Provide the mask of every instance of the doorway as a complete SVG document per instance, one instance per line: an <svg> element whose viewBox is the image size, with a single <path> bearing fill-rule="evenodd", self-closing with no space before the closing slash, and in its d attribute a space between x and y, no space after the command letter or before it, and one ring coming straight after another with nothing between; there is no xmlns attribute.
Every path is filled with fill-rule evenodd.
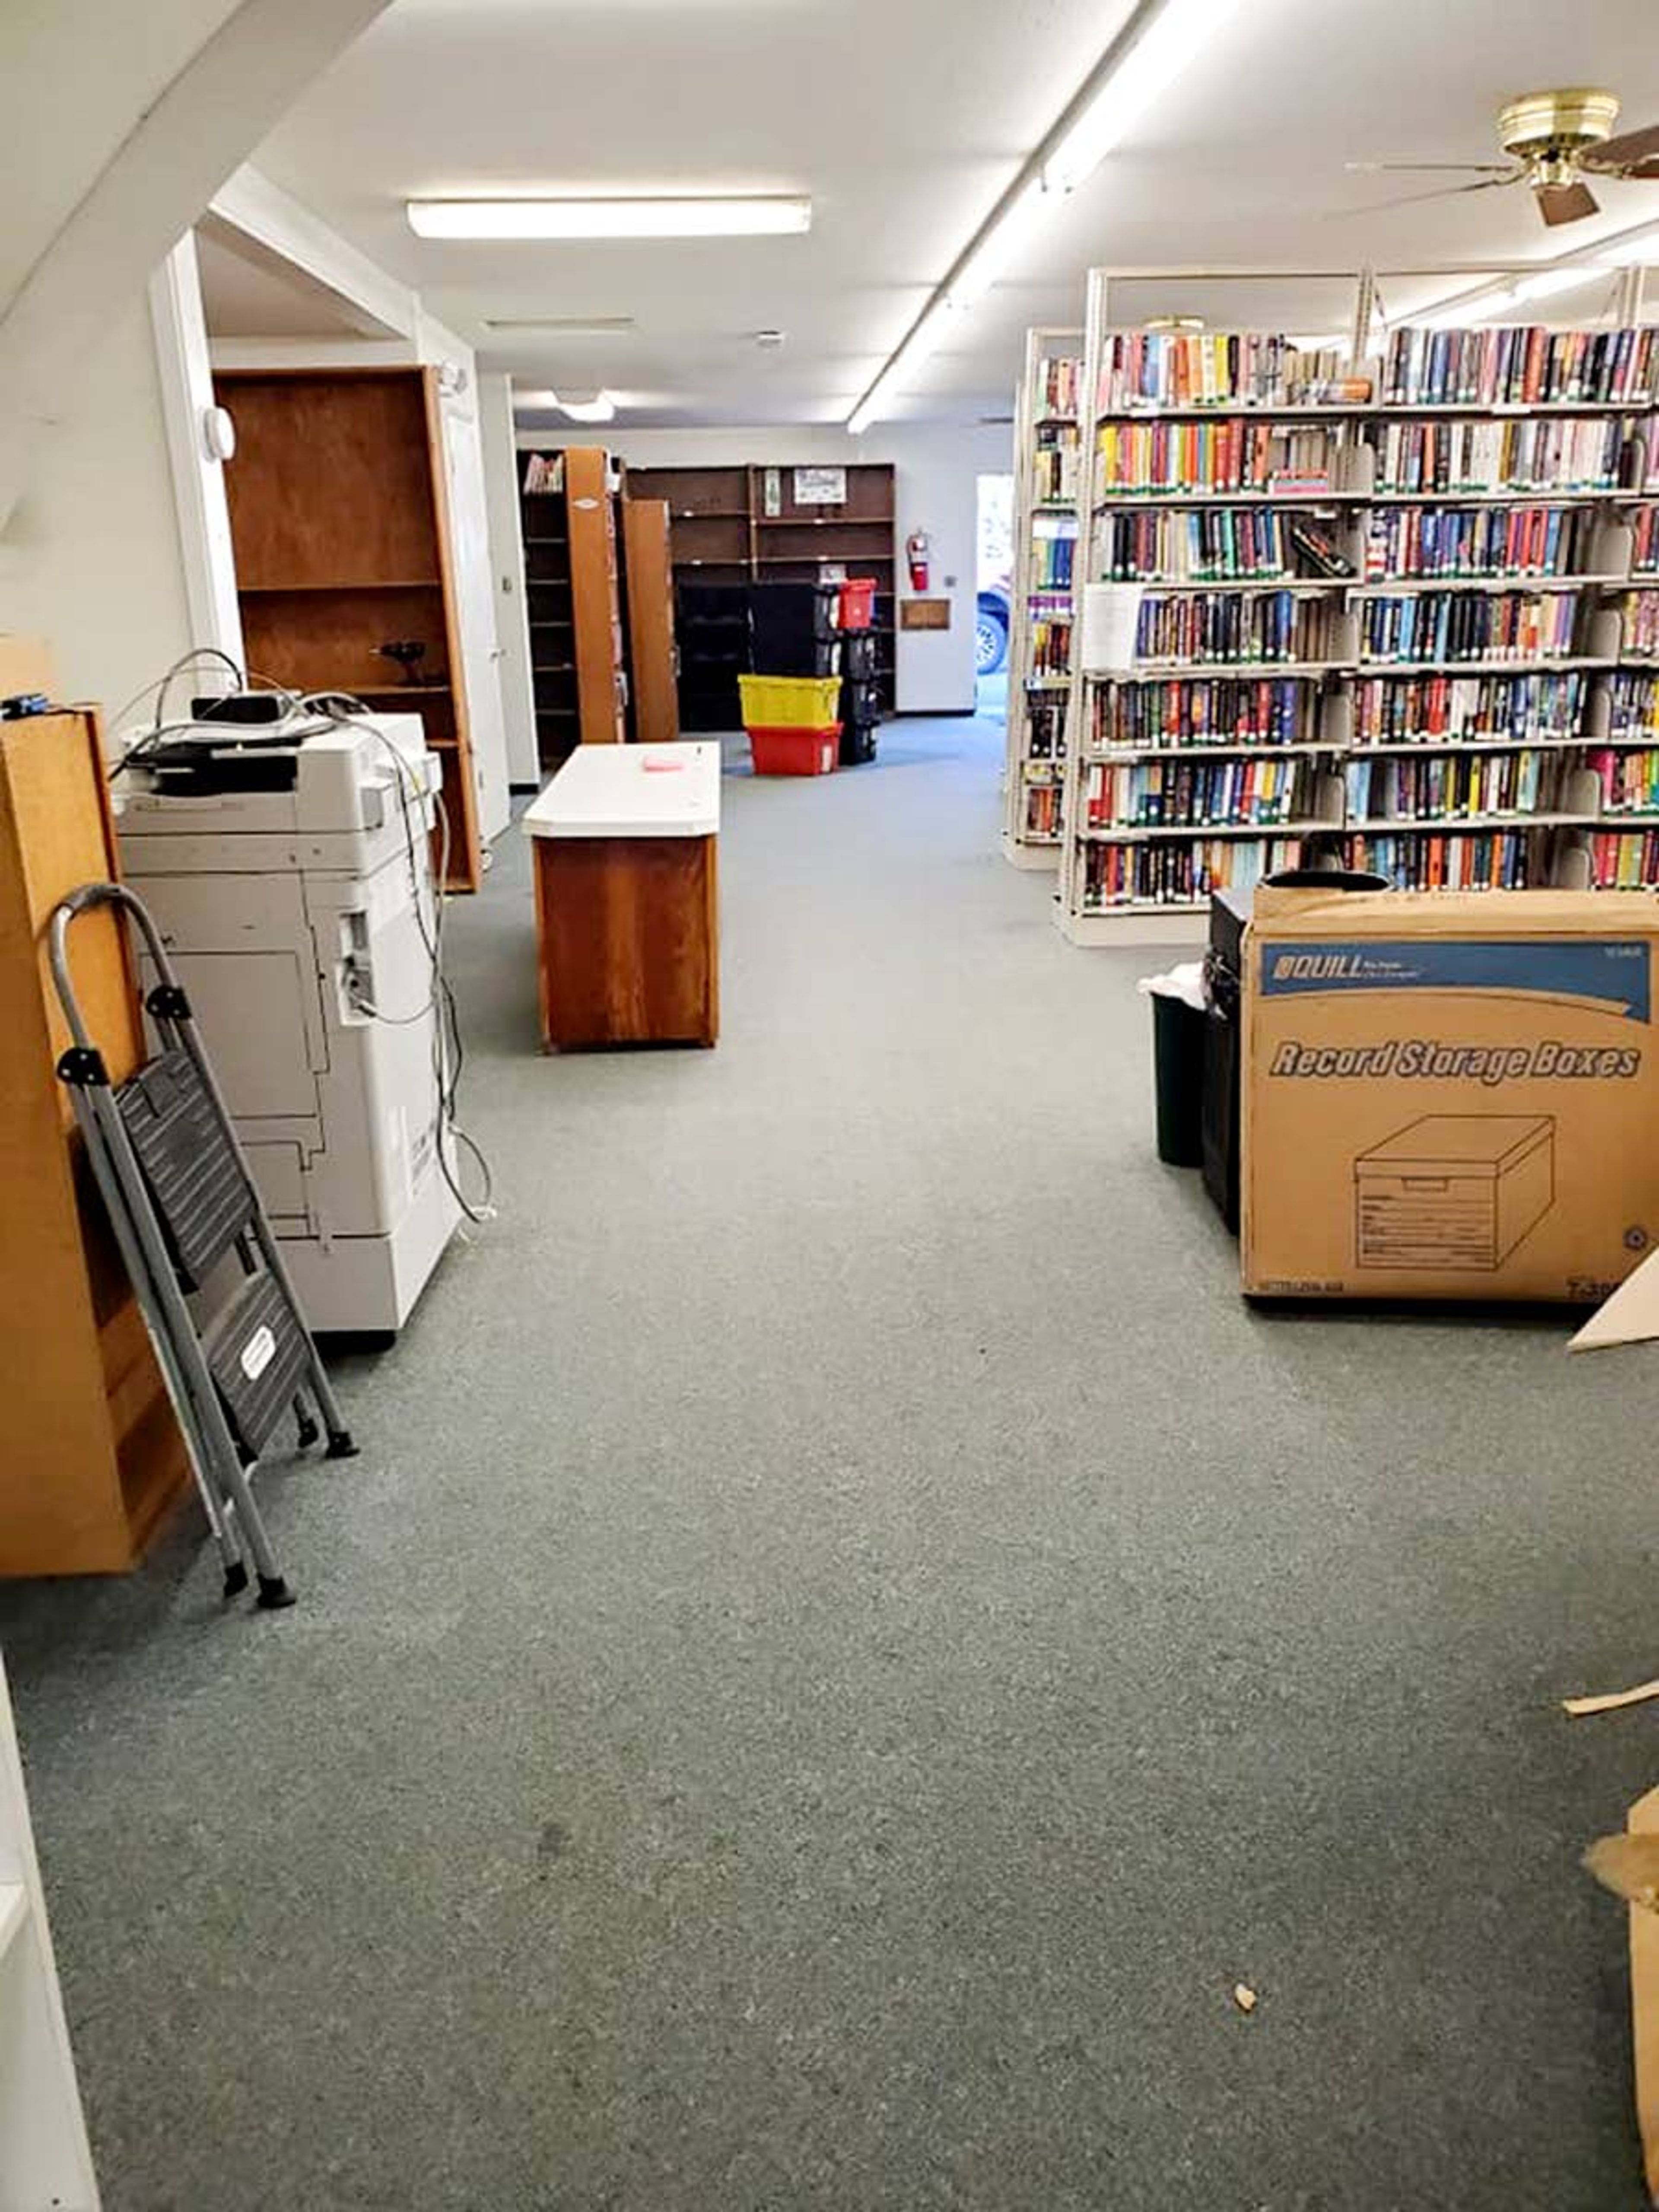
<svg viewBox="0 0 1659 2212"><path fill-rule="evenodd" d="M1006 720L1012 626L1013 477L1010 472L990 472L977 476L975 691L975 714L1001 721Z"/></svg>

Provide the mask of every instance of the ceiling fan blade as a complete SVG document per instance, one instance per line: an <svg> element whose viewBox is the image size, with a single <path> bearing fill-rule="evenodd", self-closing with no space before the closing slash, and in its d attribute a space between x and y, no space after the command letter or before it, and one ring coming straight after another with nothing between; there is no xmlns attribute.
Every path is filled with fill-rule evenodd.
<svg viewBox="0 0 1659 2212"><path fill-rule="evenodd" d="M1613 167L1599 163L1582 164L1599 174L1610 174L1623 180L1650 181L1659 179L1659 155L1652 155L1642 160Z"/></svg>
<svg viewBox="0 0 1659 2212"><path fill-rule="evenodd" d="M1586 151L1588 164L1597 167L1626 169L1659 155L1659 124L1618 135Z"/></svg>
<svg viewBox="0 0 1659 2212"><path fill-rule="evenodd" d="M1483 162L1433 162L1379 161L1347 161L1342 166L1350 173L1407 172L1449 173L1462 172L1510 176L1516 173L1514 164Z"/></svg>
<svg viewBox="0 0 1659 2212"><path fill-rule="evenodd" d="M1552 228L1580 221L1598 213L1598 204L1588 187L1580 180L1569 185L1540 184L1533 188L1543 222Z"/></svg>
<svg viewBox="0 0 1659 2212"><path fill-rule="evenodd" d="M1473 183L1399 196L1380 203L1369 203L1361 208L1330 210L1327 211L1328 219L1377 211L1462 195L1490 188L1505 186L1520 181L1518 173L1506 171L1503 175L1484 177Z"/></svg>

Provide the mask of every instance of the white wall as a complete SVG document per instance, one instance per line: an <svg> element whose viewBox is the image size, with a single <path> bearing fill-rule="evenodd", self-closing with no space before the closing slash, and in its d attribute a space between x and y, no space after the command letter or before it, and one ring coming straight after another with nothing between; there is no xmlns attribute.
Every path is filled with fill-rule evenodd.
<svg viewBox="0 0 1659 2212"><path fill-rule="evenodd" d="M71 698L99 701L112 713L193 643L150 315L141 283L112 313L99 345L97 367L73 410L38 442L27 487L0 532L0 629L45 637L53 648L61 690Z"/></svg>
<svg viewBox="0 0 1659 2212"><path fill-rule="evenodd" d="M535 721L519 493L520 465L514 442L511 380L505 374L486 372L478 378L479 418L495 594L495 627L501 657L499 666L509 775L514 784L538 786L542 779Z"/></svg>
<svg viewBox="0 0 1659 2212"><path fill-rule="evenodd" d="M618 422L597 432L570 425L518 431L520 447L599 443L634 466L729 465L740 463L892 462L896 472L896 544L900 595L908 587L902 557L904 540L914 529L925 529L931 541L930 594L951 600L951 626L945 632L900 632L896 643L896 704L900 712L970 712L974 708L977 475L1012 468L1012 432L1007 426L957 428L898 424L873 428L861 439L826 428L631 431Z"/></svg>

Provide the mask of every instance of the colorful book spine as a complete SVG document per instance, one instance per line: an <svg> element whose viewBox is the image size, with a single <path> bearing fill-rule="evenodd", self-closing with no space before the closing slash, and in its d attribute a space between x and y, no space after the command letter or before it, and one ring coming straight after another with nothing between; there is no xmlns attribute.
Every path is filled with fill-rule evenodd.
<svg viewBox="0 0 1659 2212"><path fill-rule="evenodd" d="M1659 361L1659 336L1652 326L1591 331L1553 331L1536 325L1508 325L1456 330L1405 326L1393 333L1387 348L1382 384L1383 402L1394 405L1538 405L1589 401L1601 404L1645 404L1654 398Z"/></svg>
<svg viewBox="0 0 1659 2212"><path fill-rule="evenodd" d="M1534 848L1538 832L1496 829L1437 834L1360 834L1346 840L1345 857L1350 866L1382 874L1400 889L1416 890L1481 890L1527 888L1538 878L1540 863Z"/></svg>
<svg viewBox="0 0 1659 2212"><path fill-rule="evenodd" d="M1355 745L1408 744L1433 744L1478 740L1498 741L1543 738L1561 742L1579 733L1586 695L1583 674L1576 672L1521 676L1460 677L1443 672L1408 677L1363 677L1352 690L1352 739Z"/></svg>
<svg viewBox="0 0 1659 2212"><path fill-rule="evenodd" d="M1558 576L1588 573L1595 520L1583 509L1530 505L1504 507L1407 507L1372 509L1366 522L1364 566L1367 580Z"/></svg>
<svg viewBox="0 0 1659 2212"><path fill-rule="evenodd" d="M1132 686L1100 686L1092 694L1091 749L1253 746L1266 747L1314 742L1318 698L1310 680L1300 678L1227 678L1195 677L1153 681Z"/></svg>
<svg viewBox="0 0 1659 2212"><path fill-rule="evenodd" d="M1529 661L1571 656L1578 623L1577 600L1572 593L1533 595L1446 590L1372 597L1360 603L1361 662Z"/></svg>

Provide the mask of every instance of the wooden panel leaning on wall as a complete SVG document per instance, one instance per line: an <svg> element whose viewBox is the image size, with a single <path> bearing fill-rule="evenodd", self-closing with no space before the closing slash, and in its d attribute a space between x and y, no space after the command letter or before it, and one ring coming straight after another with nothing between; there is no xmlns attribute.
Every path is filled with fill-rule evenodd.
<svg viewBox="0 0 1659 2212"><path fill-rule="evenodd" d="M69 1041L44 955L43 932L54 906L76 885L118 873L107 784L95 714L81 709L0 724L0 1197L7 1227L0 1259L0 1403L5 1407L6 1449L0 1455L0 1575L117 1572L136 1565L149 1538L189 1478L186 1454L141 1315L111 1237L55 1062ZM83 919L73 940L74 970L82 1005L115 1081L129 1073L143 1054L137 987L127 942L112 914ZM0 692L52 688L49 673L20 683L15 653L0 656Z"/></svg>

